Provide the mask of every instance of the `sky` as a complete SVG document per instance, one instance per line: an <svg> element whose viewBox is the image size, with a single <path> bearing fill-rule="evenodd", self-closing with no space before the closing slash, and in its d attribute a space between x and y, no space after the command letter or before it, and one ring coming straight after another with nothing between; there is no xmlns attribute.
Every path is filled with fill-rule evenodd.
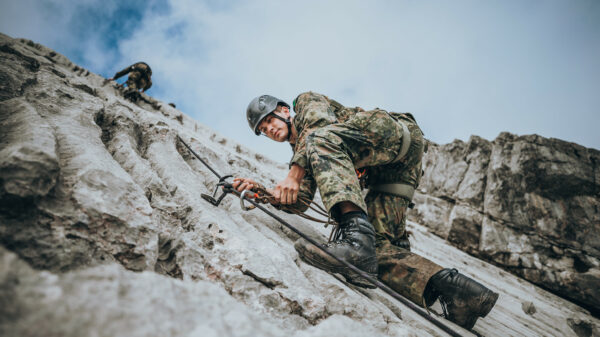
<svg viewBox="0 0 600 337"><path fill-rule="evenodd" d="M493 141L503 130L519 135L534 134L566 140L600 150L600 1L592 0L461 0L449 1L386 0L352 1L306 0L302 1L270 0L243 1L189 0L102 1L90 0L4 0L0 3L0 32L15 38L26 38L50 47L83 67L108 78L117 71L137 61L146 61L153 69L153 87L146 93L165 102L174 102L178 109L221 134L283 163L291 158L291 147L253 134L244 118L247 105L256 95L269 94L291 103L298 94L307 91L322 93L346 105L413 113L428 139L441 145L457 139L467 141L473 134Z"/></svg>

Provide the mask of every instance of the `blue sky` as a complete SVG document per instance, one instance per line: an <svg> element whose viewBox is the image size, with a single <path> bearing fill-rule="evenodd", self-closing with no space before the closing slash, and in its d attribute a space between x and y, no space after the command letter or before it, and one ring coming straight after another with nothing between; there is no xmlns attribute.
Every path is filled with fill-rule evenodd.
<svg viewBox="0 0 600 337"><path fill-rule="evenodd" d="M28 38L52 48L79 64L106 77L135 61L144 60L152 66L154 86L147 93L166 102L174 102L180 110L222 134L282 162L292 157L289 146L253 136L243 116L248 102L257 95L268 93L291 102L299 93L311 90L325 94L349 106L413 112L429 140L442 144L476 135L492 140L502 131L523 135L532 133L565 140L600 149L600 137L597 130L600 123L600 1L505 0L501 1L399 1L383 0L361 1L301 1L182 1L8 0L0 3L0 32L16 37Z"/></svg>

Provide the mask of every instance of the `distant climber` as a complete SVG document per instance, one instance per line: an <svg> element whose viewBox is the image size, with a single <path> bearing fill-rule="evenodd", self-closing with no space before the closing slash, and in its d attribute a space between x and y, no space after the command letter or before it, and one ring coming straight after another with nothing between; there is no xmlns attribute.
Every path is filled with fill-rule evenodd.
<svg viewBox="0 0 600 337"><path fill-rule="evenodd" d="M149 89L152 85L151 77L152 71L149 65L144 62L139 62L127 67L120 71L116 73L113 77L108 79L109 81L115 80L127 74L130 74L126 82L127 88L124 92L124 97L136 102L139 97L139 91L144 92Z"/></svg>

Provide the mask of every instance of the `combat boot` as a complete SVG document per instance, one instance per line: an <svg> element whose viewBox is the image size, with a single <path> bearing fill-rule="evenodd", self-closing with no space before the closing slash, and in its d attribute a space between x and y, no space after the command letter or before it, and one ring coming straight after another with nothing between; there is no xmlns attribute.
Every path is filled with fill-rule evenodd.
<svg viewBox="0 0 600 337"><path fill-rule="evenodd" d="M135 103L139 99L140 95L140 94L136 89L129 87L127 88L126 88L123 94L124 98L129 100Z"/></svg>
<svg viewBox="0 0 600 337"><path fill-rule="evenodd" d="M375 232L373 226L369 223L364 213L357 214L355 213L348 216L342 215L340 223L338 238L326 244L319 245L337 257L353 265L375 279L377 278L378 265L375 250ZM332 273L338 273L344 276L347 282L361 287L370 288L376 288L369 281L349 268L340 263L317 247L303 239L299 239L294 245L301 258L308 263L316 267Z"/></svg>
<svg viewBox="0 0 600 337"><path fill-rule="evenodd" d="M425 303L427 307L431 306L437 298L439 299L446 318L467 329L472 329L479 317L485 317L491 310L495 304L499 295L472 279L459 273L456 269L443 269L430 278L424 294Z"/></svg>

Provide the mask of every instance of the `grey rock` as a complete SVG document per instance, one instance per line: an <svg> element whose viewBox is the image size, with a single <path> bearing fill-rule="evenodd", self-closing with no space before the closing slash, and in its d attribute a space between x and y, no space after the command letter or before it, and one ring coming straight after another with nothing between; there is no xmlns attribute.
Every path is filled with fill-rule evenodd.
<svg viewBox="0 0 600 337"><path fill-rule="evenodd" d="M578 317L568 318L567 320L568 324L576 334L579 337L589 337L593 336L595 337L600 336L600 329L592 323L586 320L582 319Z"/></svg>
<svg viewBox="0 0 600 337"><path fill-rule="evenodd" d="M423 223L439 236L468 253L496 264L515 274L585 306L600 315L600 271L600 184L599 175L600 151L556 139L543 138L537 135L518 136L507 133L502 133L492 142L473 136L467 144L458 140L446 145L431 144L424 160L424 177L415 199L416 210L409 214L409 219Z"/></svg>
<svg viewBox="0 0 600 337"><path fill-rule="evenodd" d="M523 302L522 305L523 312L529 315L532 315L536 313L537 311L535 305L532 303L534 302L526 301L528 302Z"/></svg>
<svg viewBox="0 0 600 337"><path fill-rule="evenodd" d="M0 129L0 174L3 178L0 182L0 195L24 199L45 196L55 186L58 179L59 167L55 139L50 125L44 121L28 103L21 99L11 99L0 103Z"/></svg>
<svg viewBox="0 0 600 337"><path fill-rule="evenodd" d="M283 333L271 322L266 321L230 296L225 290L215 284L205 281L196 282L175 280L152 272L134 273L114 264L74 271L59 275L34 270L13 255L0 247L0 296L3 311L0 317L0 335L5 336L167 336L279 336Z"/></svg>

